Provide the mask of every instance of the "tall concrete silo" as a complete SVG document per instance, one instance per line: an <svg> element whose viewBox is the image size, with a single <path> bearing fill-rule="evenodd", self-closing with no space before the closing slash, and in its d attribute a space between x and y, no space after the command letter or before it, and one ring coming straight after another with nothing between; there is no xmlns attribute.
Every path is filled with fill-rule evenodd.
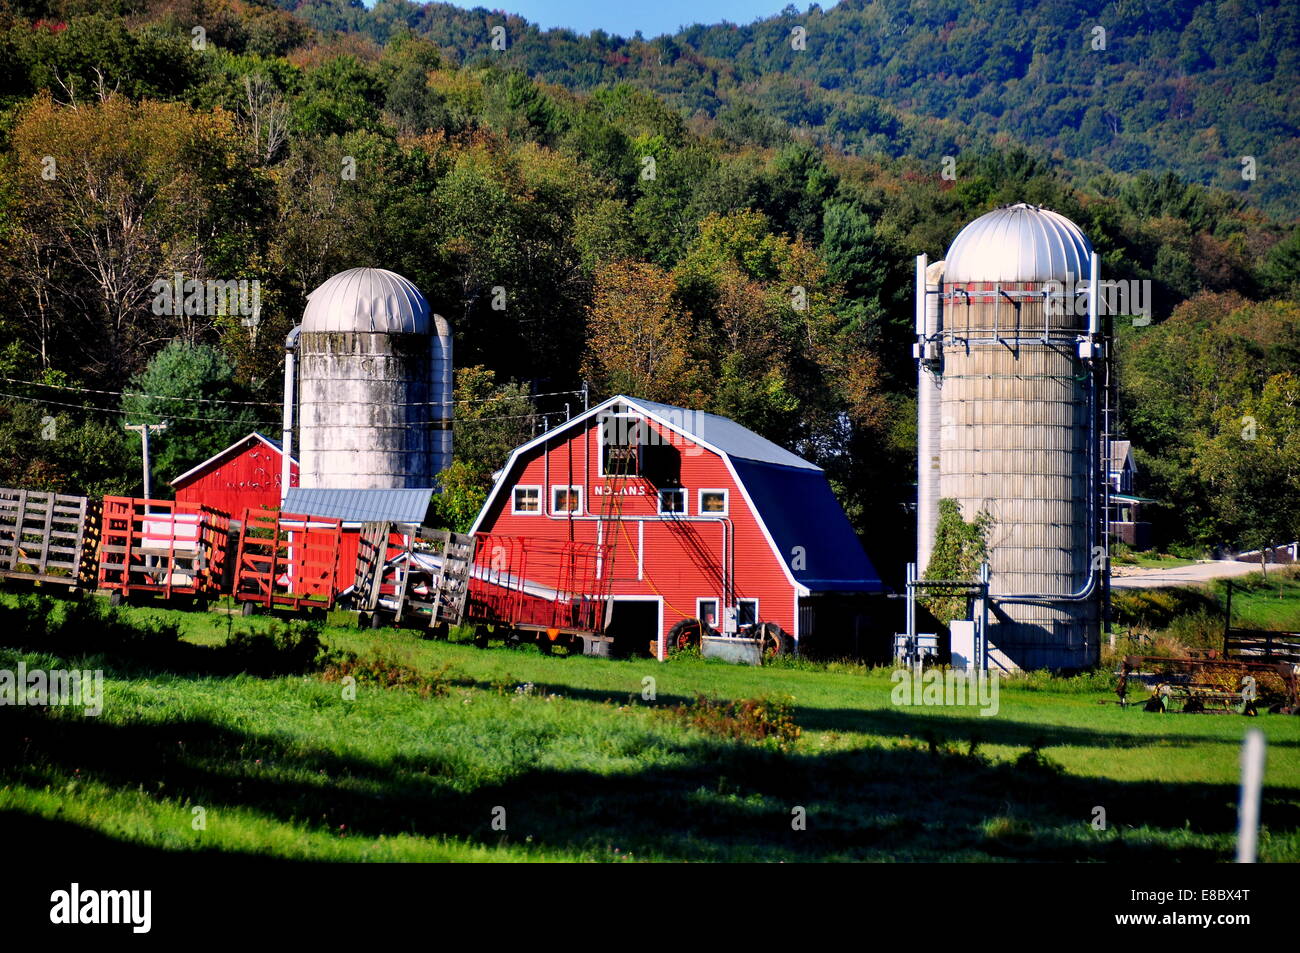
<svg viewBox="0 0 1300 953"><path fill-rule="evenodd" d="M301 486L305 488L371 489L428 487L451 460L452 383L452 345L450 325L439 315L432 314L425 298L410 281L388 270L358 267L332 276L309 295L301 326L286 345L286 438L293 429L292 383L296 375Z"/></svg>
<svg viewBox="0 0 1300 953"><path fill-rule="evenodd" d="M1073 222L1049 210L1021 204L991 211L963 228L939 264L918 259L917 319L919 376L918 571L924 574L932 546L940 499L956 499L968 521L984 510L995 520L990 532L990 663L1008 668L1082 668L1098 660L1106 549L1103 401L1105 344L1099 319L1097 260L1087 239Z"/></svg>

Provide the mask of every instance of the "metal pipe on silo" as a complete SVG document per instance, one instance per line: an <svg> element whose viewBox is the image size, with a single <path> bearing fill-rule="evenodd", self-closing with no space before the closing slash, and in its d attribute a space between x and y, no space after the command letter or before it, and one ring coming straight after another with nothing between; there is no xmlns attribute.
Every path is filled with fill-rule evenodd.
<svg viewBox="0 0 1300 953"><path fill-rule="evenodd" d="M453 450L454 389L453 343L452 330L448 321L436 313L433 317L433 333L431 337L431 371L435 404L431 416L431 473L436 476L451 465Z"/></svg>
<svg viewBox="0 0 1300 953"><path fill-rule="evenodd" d="M1093 252L1090 257L1089 294L1089 327L1088 331L1089 335L1095 338L1100 332L1100 310L1099 306L1100 294L1100 274L1099 257L1097 253Z"/></svg>
<svg viewBox="0 0 1300 953"><path fill-rule="evenodd" d="M296 356L297 342L301 327L296 325L288 335L285 342L285 361L283 407L282 451L281 470L281 490L280 499L282 508L290 487L291 479L291 459L293 452L293 440L294 412L296 396Z"/></svg>
<svg viewBox="0 0 1300 953"><path fill-rule="evenodd" d="M941 329L940 290L944 262L929 263L927 255L919 255L916 262L916 308L918 376L917 491L917 576L924 576L932 552L938 516L940 465L941 395L941 350L937 339Z"/></svg>

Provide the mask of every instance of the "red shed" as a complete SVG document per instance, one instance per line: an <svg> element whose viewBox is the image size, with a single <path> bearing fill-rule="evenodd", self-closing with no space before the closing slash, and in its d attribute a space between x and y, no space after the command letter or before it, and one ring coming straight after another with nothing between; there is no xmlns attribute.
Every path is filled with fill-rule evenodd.
<svg viewBox="0 0 1300 953"><path fill-rule="evenodd" d="M608 562L597 573L608 573L612 604L608 631L641 646L654 642L658 658L666 657L668 632L681 620L702 619L726 636L756 622L777 622L798 644L816 629L818 605L830 605L824 596L883 592L884 587L831 490L823 470L724 417L619 395L514 450L473 526L474 532L605 544Z"/></svg>
<svg viewBox="0 0 1300 953"><path fill-rule="evenodd" d="M254 431L224 450L170 481L178 501L201 504L224 512L237 519L246 507L279 509L281 502L282 465L283 453L280 443ZM291 486L298 486L299 467L297 461L290 457Z"/></svg>

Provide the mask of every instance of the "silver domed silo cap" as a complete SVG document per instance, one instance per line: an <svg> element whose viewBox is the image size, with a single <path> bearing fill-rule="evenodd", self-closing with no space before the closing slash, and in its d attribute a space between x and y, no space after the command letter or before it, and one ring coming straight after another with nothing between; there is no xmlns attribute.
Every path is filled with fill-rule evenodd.
<svg viewBox="0 0 1300 953"><path fill-rule="evenodd" d="M388 270L373 268L355 268L337 274L328 279L309 295L302 323L302 332L365 332L399 334L430 334L430 309L427 301L414 284L402 276Z"/></svg>
<svg viewBox="0 0 1300 953"><path fill-rule="evenodd" d="M944 279L945 283L988 282L1030 282L1084 280L1090 277L1092 246L1076 224L1058 213L1039 207L1021 203L994 210L969 223L960 231L947 252Z"/></svg>

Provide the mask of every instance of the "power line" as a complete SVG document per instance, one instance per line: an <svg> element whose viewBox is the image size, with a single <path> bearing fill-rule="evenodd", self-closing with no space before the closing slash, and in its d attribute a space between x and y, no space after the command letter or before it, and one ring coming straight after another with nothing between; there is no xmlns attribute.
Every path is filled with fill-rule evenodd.
<svg viewBox="0 0 1300 953"><path fill-rule="evenodd" d="M205 417L126 410L67 403L46 398L0 393L0 399L10 399L45 406L51 406L109 415L151 417L159 421L166 419L236 424L278 425L282 421L215 417ZM461 426L505 420L534 419L545 415L538 413L518 415L504 415L488 417L453 419L452 426ZM416 427L444 423L442 419L406 422L408 426Z"/></svg>
<svg viewBox="0 0 1300 953"><path fill-rule="evenodd" d="M69 392L153 400L165 400L196 403L237 405L243 406L282 407L282 402L262 401L245 401L229 399L186 397L108 390L14 379L0 377L0 383L5 383L46 388ZM580 389L534 394L513 394L445 401L419 401L396 404L392 406L415 407L425 406L434 407L462 404L481 403L519 399L531 400L544 397L569 396L583 393Z"/></svg>
<svg viewBox="0 0 1300 953"><path fill-rule="evenodd" d="M257 424L274 425L280 421L268 420L252 420L231 418L190 416L173 414L164 415L145 411L128 411L120 409L106 408L56 401L46 398L0 393L0 398L15 400L46 406L54 406L77 410L123 416L131 416L152 417L159 421L165 418L171 419L223 423Z"/></svg>
<svg viewBox="0 0 1300 953"><path fill-rule="evenodd" d="M260 401L244 401L224 399L157 395L134 392L105 390L32 381L25 381L0 377L0 382L53 389L61 391L111 396L141 398L155 400L169 400L201 403L280 407L280 403Z"/></svg>

